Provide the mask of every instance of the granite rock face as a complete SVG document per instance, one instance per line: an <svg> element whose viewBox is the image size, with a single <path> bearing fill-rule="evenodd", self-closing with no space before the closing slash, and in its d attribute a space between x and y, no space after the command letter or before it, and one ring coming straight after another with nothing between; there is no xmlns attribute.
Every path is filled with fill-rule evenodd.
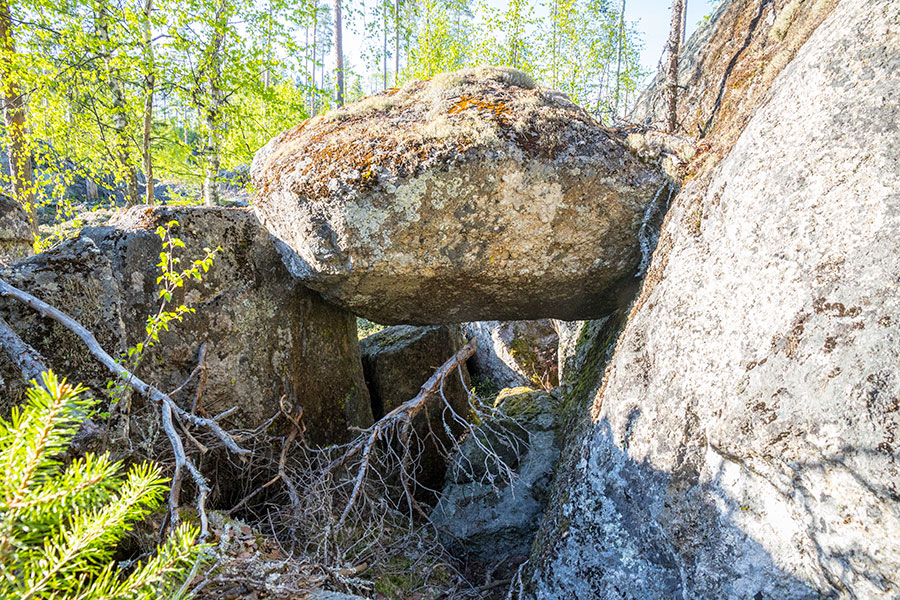
<svg viewBox="0 0 900 600"><path fill-rule="evenodd" d="M558 336L553 322L548 319L530 321L485 321L465 323L464 327L468 336L477 338L478 346L476 352L468 362L472 374L487 380L501 388L532 385L548 389L559 383L557 358Z"/></svg>
<svg viewBox="0 0 900 600"><path fill-rule="evenodd" d="M466 343L459 325L445 325L427 327L405 326L391 326L365 338L360 343L365 379L372 399L373 413L376 420L417 395L421 387L445 361L452 357ZM455 437L462 432L461 427L445 409L444 399L438 394L433 394L426 403L425 410L413 417L412 426L422 444L418 457L419 464L417 480L428 489L435 490L442 486L447 457L442 448L449 448L453 441L447 434L447 427ZM445 381L443 389L447 403L463 420L469 415L469 375L466 366L462 365L462 381L458 371L454 370Z"/></svg>
<svg viewBox="0 0 900 600"><path fill-rule="evenodd" d="M0 261L7 263L29 256L33 253L32 247L33 239L27 214L18 202L4 194L0 193Z"/></svg>
<svg viewBox="0 0 900 600"><path fill-rule="evenodd" d="M187 283L173 298L174 306L183 303L197 310L161 333L159 343L145 353L138 374L164 391L177 388L198 363L200 346L206 343L206 375L199 410L212 415L238 405L229 427L254 428L276 413L282 396L303 407L310 440L315 443L334 443L348 438L347 425L367 426L372 420L369 396L364 382L353 316L323 301L318 294L301 286L287 271L268 234L248 209L136 207L115 217L108 226L85 228L80 236L49 251L20 262L2 274L6 280L67 312L88 328L114 357L145 339L147 316L158 311L157 265L162 247L156 228L177 220L172 232L187 248L176 252L183 265L206 254L203 249L221 246L202 282ZM9 300L3 300L0 311L23 338L45 356L50 366L69 378L90 385L96 397L104 396L109 375L86 351L80 341L60 326ZM196 393L196 378L175 400L189 403ZM15 378L5 363L6 380Z"/></svg>
<svg viewBox="0 0 900 600"><path fill-rule="evenodd" d="M586 434L574 442L567 465L556 482L553 505L532 555L534 596L541 598L741 599L896 598L900 593L900 472L897 433L900 428L900 237L900 82L900 11L895 0L841 0L773 83L768 100L757 107L729 154L705 177L687 183L668 214L651 268L594 402Z"/></svg>
<svg viewBox="0 0 900 600"><path fill-rule="evenodd" d="M559 92L537 88L528 76L512 69L484 67L444 74L379 94L304 123L274 138L255 156L250 173L258 192L254 209L277 239L289 269L328 299L378 323L434 324L483 320L597 317L607 310L610 292L621 277L633 277L640 263L639 232L648 206L666 180L657 161L641 161L625 144L625 133L603 127Z"/></svg>

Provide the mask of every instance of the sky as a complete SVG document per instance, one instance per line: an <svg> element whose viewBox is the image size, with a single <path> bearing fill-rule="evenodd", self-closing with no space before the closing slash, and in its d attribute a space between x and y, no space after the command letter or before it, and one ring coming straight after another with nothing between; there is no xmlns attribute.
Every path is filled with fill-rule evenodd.
<svg viewBox="0 0 900 600"><path fill-rule="evenodd" d="M642 32L644 47L641 53L641 63L644 70L655 73L667 39L670 22L671 0L632 0L626 3L626 21L636 23L638 30ZM688 39L696 29L700 20L713 11L713 3L708 0L687 0L686 34Z"/></svg>
<svg viewBox="0 0 900 600"><path fill-rule="evenodd" d="M643 70L649 72L648 81L656 71L668 36L671 8L671 0L626 0L626 21L635 25L642 35L643 46L640 59ZM357 72L364 70L362 56L364 40L362 35L352 30L361 28L361 19L357 17L345 33L345 52ZM701 19L713 11L714 0L687 0L687 38L695 31ZM490 4L498 8L505 8L506 0L489 0ZM327 62L332 63L333 59L330 55Z"/></svg>

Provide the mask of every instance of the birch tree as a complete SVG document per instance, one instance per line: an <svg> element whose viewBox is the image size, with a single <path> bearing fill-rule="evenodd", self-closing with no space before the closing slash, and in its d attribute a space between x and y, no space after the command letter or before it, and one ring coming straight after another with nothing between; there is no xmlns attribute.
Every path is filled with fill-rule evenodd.
<svg viewBox="0 0 900 600"><path fill-rule="evenodd" d="M9 0L0 0L0 77L2 81L2 103L4 123L6 132L8 156L12 189L17 201L21 203L29 216L32 233L36 235L38 231L37 224L34 182L29 144L25 101L17 79L19 70Z"/></svg>

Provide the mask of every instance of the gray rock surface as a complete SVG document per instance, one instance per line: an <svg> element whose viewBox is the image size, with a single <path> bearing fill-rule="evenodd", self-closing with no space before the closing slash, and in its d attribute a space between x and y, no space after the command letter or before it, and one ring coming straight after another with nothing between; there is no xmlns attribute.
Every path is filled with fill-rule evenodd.
<svg viewBox="0 0 900 600"><path fill-rule="evenodd" d="M900 82L900 7L895 0L842 0L775 81L768 101L758 108L726 158L706 178L687 183L669 213L647 278L594 403L591 422L555 485L553 506L534 551L533 593L537 598L743 599L900 598L900 473L897 434L900 423L900 237Z"/></svg>
<svg viewBox="0 0 900 600"><path fill-rule="evenodd" d="M4 194L0 193L0 261L6 264L33 254L32 246L33 239L27 214L18 202Z"/></svg>
<svg viewBox="0 0 900 600"><path fill-rule="evenodd" d="M464 441L449 470L448 481L432 514L433 523L449 533L445 542L458 553L494 564L512 558L524 559L527 555L548 499L550 487L559 453L557 430L559 426L559 402L548 393L519 388L504 391L498 396L497 407L515 420L501 418L478 429L475 438L471 436ZM492 447L517 474L512 482L503 480L499 469L486 467L484 446ZM505 441L507 435L514 443Z"/></svg>
<svg viewBox="0 0 900 600"><path fill-rule="evenodd" d="M477 351L468 362L472 374L487 380L501 388L534 385L548 389L558 384L557 346L558 338L555 327L549 318L531 321L490 321L468 322L464 326L467 336L477 338Z"/></svg>
<svg viewBox="0 0 900 600"><path fill-rule="evenodd" d="M372 420L369 396L364 383L353 315L324 302L318 294L301 286L288 272L267 233L248 209L137 207L119 215L107 226L84 229L80 236L49 251L20 262L2 274L7 281L64 310L92 331L107 351L117 356L144 339L148 315L158 312L157 264L162 247L156 228L173 220L180 224L172 231L187 247L176 252L183 265L205 255L204 248L222 247L202 282L189 282L174 296L173 305L184 303L197 310L161 333L159 343L145 354L138 372L141 377L165 390L178 388L197 364L200 345L207 343L205 387L199 409L212 415L237 405L238 410L227 425L254 428L276 413L282 396L303 407L308 439L315 443L334 443L348 438L347 425L367 426ZM104 397L109 375L86 351L74 335L13 301L1 300L0 312L26 340L45 356L49 365L65 376L91 386L97 397ZM195 393L196 379L175 398L190 405ZM3 363L5 379L14 381L16 373Z"/></svg>
<svg viewBox="0 0 900 600"><path fill-rule="evenodd" d="M638 235L646 208L665 180L657 161L641 161L625 146L624 133L603 127L559 92L536 88L528 75L511 69L486 67L444 74L376 95L300 125L274 138L255 156L250 173L258 192L254 206L262 221L280 241L288 268L329 299L374 322L424 324L485 320L598 317L603 314L616 281L634 275L640 262Z"/></svg>
<svg viewBox="0 0 900 600"><path fill-rule="evenodd" d="M459 324L427 327L405 326L390 326L363 339L360 343L365 378L372 400L373 413L376 420L417 395L420 389L441 365L449 359L466 343ZM425 410L413 418L412 427L422 444L418 458L417 482L431 490L438 490L443 483L447 457L442 449L452 446L452 441L447 434L447 427L455 437L463 430L446 409L445 401L463 420L469 415L469 375L466 366L462 365L462 379L455 369L445 381L443 398L437 394L431 396L426 403Z"/></svg>

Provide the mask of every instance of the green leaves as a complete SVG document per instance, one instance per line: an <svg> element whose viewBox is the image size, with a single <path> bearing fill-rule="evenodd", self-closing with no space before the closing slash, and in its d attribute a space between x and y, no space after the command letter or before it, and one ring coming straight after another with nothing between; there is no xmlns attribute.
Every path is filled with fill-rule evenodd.
<svg viewBox="0 0 900 600"><path fill-rule="evenodd" d="M33 382L24 407L14 408L10 422L0 420L0 465L5 475L0 481L0 598L34 599L73 598L92 600L120 598L153 599L173 591L181 582L199 549L193 546L198 532L186 526L179 527L158 552L128 575L118 570L112 559L117 543L132 525L158 507L167 488L158 468L146 464L134 466L124 476L121 464L110 460L109 455L87 455L63 466L60 458L93 403L82 398L85 388L70 385L50 372L42 374L42 385Z"/></svg>

